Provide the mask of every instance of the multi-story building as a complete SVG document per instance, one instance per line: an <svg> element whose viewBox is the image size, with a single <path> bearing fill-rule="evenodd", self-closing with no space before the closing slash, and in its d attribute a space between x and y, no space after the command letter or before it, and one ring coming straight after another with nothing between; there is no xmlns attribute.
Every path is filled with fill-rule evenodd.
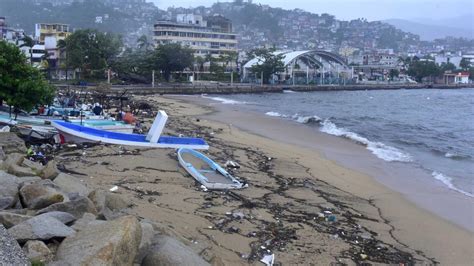
<svg viewBox="0 0 474 266"><path fill-rule="evenodd" d="M24 31L19 29L15 29L8 27L5 17L0 17L0 40L4 40L8 42L17 44L20 42L24 35Z"/></svg>
<svg viewBox="0 0 474 266"><path fill-rule="evenodd" d="M68 24L50 23L39 23L35 24L35 33L34 37L36 38L39 43L45 43L46 36L47 37L53 37L57 40L65 39L65 38L71 34L71 29L69 25Z"/></svg>
<svg viewBox="0 0 474 266"><path fill-rule="evenodd" d="M194 52L196 56L204 57L209 54L214 57L231 53L237 53L237 36L233 31L232 25L231 21L221 16L212 16L204 18L200 15L188 14L178 14L175 21L158 21L154 27L154 40L156 45L168 43L179 43L182 45L189 46Z"/></svg>

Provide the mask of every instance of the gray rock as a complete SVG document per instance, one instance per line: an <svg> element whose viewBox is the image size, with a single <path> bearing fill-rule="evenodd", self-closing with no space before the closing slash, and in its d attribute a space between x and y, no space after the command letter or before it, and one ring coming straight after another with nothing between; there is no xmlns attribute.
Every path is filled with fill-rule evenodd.
<svg viewBox="0 0 474 266"><path fill-rule="evenodd" d="M62 238L67 237L73 235L75 231L65 225L60 221L56 219L51 216L41 216L41 215L32 218L24 222L14 226L7 231L20 243L23 243L29 240L46 240L57 237Z"/></svg>
<svg viewBox="0 0 474 266"><path fill-rule="evenodd" d="M176 240L170 237L166 236L161 236L157 235L154 239L151 247L148 253L143 260L141 265L145 266L176 265L208 265L210 264L196 254L191 248Z"/></svg>
<svg viewBox="0 0 474 266"><path fill-rule="evenodd" d="M63 202L65 198L63 194L57 189L56 185L49 180L42 180L37 182L23 186L20 190L20 194L22 201L23 205L31 209L39 209L44 208L55 203Z"/></svg>
<svg viewBox="0 0 474 266"><path fill-rule="evenodd" d="M123 211L131 205L128 203L119 195L111 193L101 190L93 190L89 195L89 199L91 199L97 209L100 218L106 219L108 220L112 220L121 216L126 215Z"/></svg>
<svg viewBox="0 0 474 266"><path fill-rule="evenodd" d="M20 166L22 163L24 159L24 154L14 153L10 154L8 154L5 160L4 160L2 168L6 170L7 172L16 176L33 176L37 174L34 171L29 168Z"/></svg>
<svg viewBox="0 0 474 266"><path fill-rule="evenodd" d="M6 157L6 155L2 147L0 145L0 160L4 160Z"/></svg>
<svg viewBox="0 0 474 266"><path fill-rule="evenodd" d="M37 214L47 213L48 212L57 211L66 212L71 214L77 219L81 218L85 213L91 213L96 215L97 211L94 205L91 200L86 197L77 197L79 198L71 199L70 201L53 204L45 208L38 211Z"/></svg>
<svg viewBox="0 0 474 266"><path fill-rule="evenodd" d="M0 214L0 224L3 224L7 229L12 227L29 219L32 218L31 216L19 214L14 213L10 212L1 211Z"/></svg>
<svg viewBox="0 0 474 266"><path fill-rule="evenodd" d="M54 160L50 160L42 170L40 173L41 178L46 179L51 179L51 180L58 176L60 172L59 171L57 168L56 162Z"/></svg>
<svg viewBox="0 0 474 266"><path fill-rule="evenodd" d="M89 194L89 190L81 181L74 177L70 175L64 173L60 173L54 180L53 182L60 188L60 190L68 194L71 193L76 193L80 195L81 196L86 196Z"/></svg>
<svg viewBox="0 0 474 266"><path fill-rule="evenodd" d="M104 221L100 221L96 220L96 215L89 213L85 213L82 218L79 219L75 221L73 225L70 227L77 231L81 231L85 229L91 224L91 225L95 222L106 222Z"/></svg>
<svg viewBox="0 0 474 266"><path fill-rule="evenodd" d="M18 182L16 177L7 173L3 171L0 171L0 210L1 210L13 207L17 203L19 194L18 191Z"/></svg>
<svg viewBox="0 0 474 266"><path fill-rule="evenodd" d="M147 254L152 244L155 233L152 224L145 222L140 222L142 233L141 242L140 242L138 254L134 262L140 265L144 258Z"/></svg>
<svg viewBox="0 0 474 266"><path fill-rule="evenodd" d="M135 217L131 216L126 216L115 220L106 222L102 224L90 226L71 237L66 238L60 245L57 251L56 258L56 264L69 265L132 265L135 257L137 254L141 236L141 228L139 223Z"/></svg>
<svg viewBox="0 0 474 266"><path fill-rule="evenodd" d="M25 154L27 149L26 150L25 142L14 133L12 132L6 132L0 134L0 145L5 154L17 153L24 154Z"/></svg>
<svg viewBox="0 0 474 266"><path fill-rule="evenodd" d="M17 242L0 223L0 265L30 265L30 263L24 252L22 250Z"/></svg>
<svg viewBox="0 0 474 266"><path fill-rule="evenodd" d="M25 158L24 158L22 162L21 166L29 168L35 172L37 174L39 174L44 168L45 167L41 164L37 162L32 161Z"/></svg>
<svg viewBox="0 0 474 266"><path fill-rule="evenodd" d="M20 188L26 185L34 183L43 180L40 177L36 176L28 176L24 177L21 177L17 178L18 183Z"/></svg>
<svg viewBox="0 0 474 266"><path fill-rule="evenodd" d="M29 240L31 241L27 241L23 247L23 250L28 258L32 261L36 262L45 263L51 260L54 256L51 251L46 245L44 242L36 240Z"/></svg>
<svg viewBox="0 0 474 266"><path fill-rule="evenodd" d="M68 224L76 220L76 219L72 214L64 212L56 211L51 211L53 212L49 212L41 214L35 217L50 217L54 218L58 220L64 224Z"/></svg>

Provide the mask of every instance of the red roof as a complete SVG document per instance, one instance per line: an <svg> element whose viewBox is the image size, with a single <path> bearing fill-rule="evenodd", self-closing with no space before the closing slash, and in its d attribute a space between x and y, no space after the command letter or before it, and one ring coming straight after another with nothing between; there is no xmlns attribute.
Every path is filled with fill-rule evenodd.
<svg viewBox="0 0 474 266"><path fill-rule="evenodd" d="M461 76L465 76L469 77L470 75L470 73L468 72L460 72L456 75Z"/></svg>

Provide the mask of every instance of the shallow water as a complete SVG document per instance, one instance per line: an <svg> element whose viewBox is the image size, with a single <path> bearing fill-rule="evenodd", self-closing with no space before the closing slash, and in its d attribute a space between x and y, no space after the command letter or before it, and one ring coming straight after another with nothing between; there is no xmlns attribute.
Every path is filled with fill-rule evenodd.
<svg viewBox="0 0 474 266"><path fill-rule="evenodd" d="M424 169L436 179L452 189L474 198L474 89L463 89L461 90L416 90L364 91L312 92L295 92L233 95L214 97L210 95L204 96L228 104L236 104L267 115L305 124L326 133L350 139L364 146L380 159L391 162L400 162L414 164Z"/></svg>

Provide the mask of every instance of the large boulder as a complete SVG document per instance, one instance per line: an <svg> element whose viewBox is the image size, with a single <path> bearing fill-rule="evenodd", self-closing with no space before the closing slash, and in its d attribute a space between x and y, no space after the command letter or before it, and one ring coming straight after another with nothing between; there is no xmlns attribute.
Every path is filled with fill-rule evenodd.
<svg viewBox="0 0 474 266"><path fill-rule="evenodd" d="M35 183L42 180L40 177L36 176L27 176L25 177L20 177L17 179L20 189L24 186L27 185L34 183Z"/></svg>
<svg viewBox="0 0 474 266"><path fill-rule="evenodd" d="M102 224L93 225L79 232L73 236L66 238L60 245L57 251L56 258L56 264L79 265L132 265L138 250L141 238L141 228L137 219L132 216L126 216L115 220L106 222Z"/></svg>
<svg viewBox="0 0 474 266"><path fill-rule="evenodd" d="M66 212L55 211L51 211L53 212L49 212L41 214L35 217L50 217L54 218L58 220L64 224L68 224L73 222L77 219L71 214Z"/></svg>
<svg viewBox="0 0 474 266"><path fill-rule="evenodd" d="M51 216L45 215L41 215L32 218L26 221L12 227L8 231L19 243L23 243L29 240L48 240L54 238L64 238L72 235L76 232L74 230L68 227L63 223L57 219Z"/></svg>
<svg viewBox="0 0 474 266"><path fill-rule="evenodd" d="M208 265L210 264L196 254L191 248L178 241L173 238L167 236L157 235L153 240L151 247L143 260L141 265L146 266L158 266L181 265L190 265L201 266Z"/></svg>
<svg viewBox="0 0 474 266"><path fill-rule="evenodd" d="M58 176L60 172L59 171L57 168L56 162L54 160L50 160L42 170L39 175L44 179L51 179L51 180Z"/></svg>
<svg viewBox="0 0 474 266"><path fill-rule="evenodd" d="M26 215L25 215L9 212L4 211L0 211L0 224L3 224L7 229L12 227L29 219L33 217Z"/></svg>
<svg viewBox="0 0 474 266"><path fill-rule="evenodd" d="M32 161L28 159L24 158L21 164L21 166L29 168L35 172L37 174L41 173L42 169L43 171L44 166L38 162Z"/></svg>
<svg viewBox="0 0 474 266"><path fill-rule="evenodd" d="M14 133L12 132L2 132L0 135L0 147L2 147L3 152L6 154L16 153L25 154L27 149L25 145L25 142Z"/></svg>
<svg viewBox="0 0 474 266"><path fill-rule="evenodd" d="M31 169L30 168L21 166L24 160L24 154L14 153L10 154L8 154L5 160L4 160L2 168L6 170L7 172L16 176L33 176L37 174Z"/></svg>
<svg viewBox="0 0 474 266"><path fill-rule="evenodd" d="M41 209L46 207L55 203L63 202L65 198L63 194L59 191L57 186L53 182L49 180L42 180L37 182L23 186L20 190L20 194L22 201L23 205L31 209Z"/></svg>
<svg viewBox="0 0 474 266"><path fill-rule="evenodd" d="M152 244L154 238L155 232L152 224L145 222L141 221L143 222L140 222L142 233L141 241L139 247L138 255L136 256L135 263L140 265L143 259L147 254Z"/></svg>
<svg viewBox="0 0 474 266"><path fill-rule="evenodd" d="M7 173L3 171L0 171L0 210L1 210L13 207L17 203L18 199L19 192L18 189L18 181L16 177Z"/></svg>
<svg viewBox="0 0 474 266"><path fill-rule="evenodd" d="M81 218L85 213L91 213L97 216L97 211L92 201L85 197L80 197L72 199L69 201L57 203L51 205L45 208L38 211L37 214L47 213L48 212L57 211L66 212L71 214L77 219Z"/></svg>
<svg viewBox="0 0 474 266"><path fill-rule="evenodd" d="M122 196L102 190L95 190L90 193L88 197L95 205L98 212L100 218L111 220L124 215L122 211L131 206L128 202L124 200Z"/></svg>
<svg viewBox="0 0 474 266"><path fill-rule="evenodd" d="M0 265L31 265L28 259L17 242L0 223Z"/></svg>
<svg viewBox="0 0 474 266"><path fill-rule="evenodd" d="M77 194L81 196L86 196L89 194L89 190L81 181L74 177L70 175L64 173L60 173L54 180L53 182L60 188L60 190L68 194Z"/></svg>
<svg viewBox="0 0 474 266"><path fill-rule="evenodd" d="M23 247L23 250L28 258L32 261L40 263L45 263L51 260L54 256L50 249L47 246L44 242L36 240L29 240L31 241L27 241Z"/></svg>
<svg viewBox="0 0 474 266"><path fill-rule="evenodd" d="M105 221L101 220L96 220L96 215L89 213L85 213L82 218L76 220L74 223L71 227L72 228L77 231L81 231L88 228L89 226L94 224L105 223Z"/></svg>

